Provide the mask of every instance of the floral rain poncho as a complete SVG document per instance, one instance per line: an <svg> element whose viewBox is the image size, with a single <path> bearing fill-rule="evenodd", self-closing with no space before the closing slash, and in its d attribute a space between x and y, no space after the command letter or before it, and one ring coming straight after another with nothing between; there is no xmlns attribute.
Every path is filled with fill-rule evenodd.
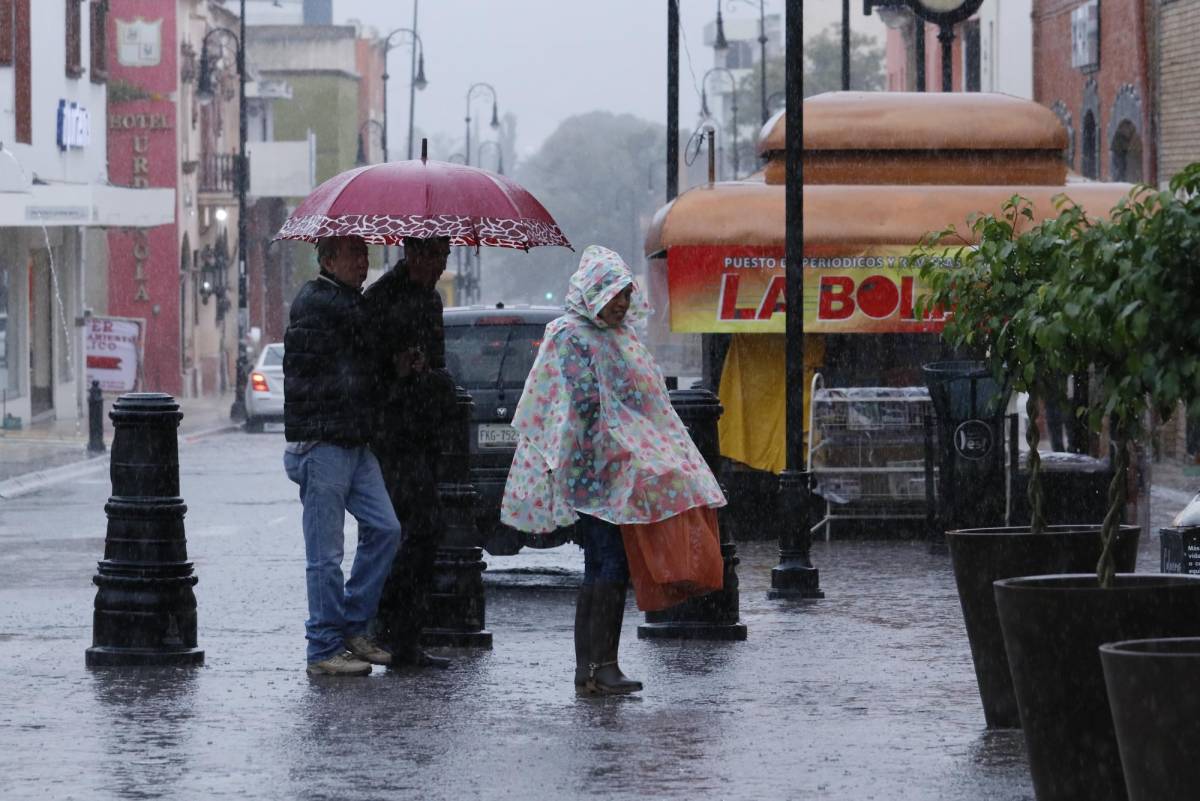
<svg viewBox="0 0 1200 801"><path fill-rule="evenodd" d="M650 310L630 271L618 254L600 246L589 246L582 254L580 266L570 281L565 314L548 324L536 359L515 412L513 424L520 436L502 503L501 521L525 532L546 532L575 523L579 511L615 524L654 523L699 506L723 506L726 501L716 481L670 402L663 376L633 328L648 316ZM607 303L630 284L634 288L628 312L621 324L610 328L597 316Z"/></svg>

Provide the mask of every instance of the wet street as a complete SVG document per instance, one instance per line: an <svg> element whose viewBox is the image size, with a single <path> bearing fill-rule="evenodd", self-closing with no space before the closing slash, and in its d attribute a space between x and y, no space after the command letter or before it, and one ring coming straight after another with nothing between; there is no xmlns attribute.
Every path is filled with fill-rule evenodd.
<svg viewBox="0 0 1200 801"><path fill-rule="evenodd" d="M108 477L103 471L0 504L0 662L9 668L0 692L0 766L5 798L456 799L670 798L1002 801L1033 798L1019 731L986 731L948 560L915 541L817 542L813 554L827 599L810 604L766 600L776 548L769 542L739 544L742 617L750 634L744 643L681 643L638 640L633 629L642 617L630 606L621 650L625 671L647 683L641 696L596 700L576 697L571 683L573 594L567 586L583 560L575 546L488 560L487 618L495 650L447 652L457 660L450 671L377 671L369 679L310 679L304 672L304 585L299 501L281 469L282 436L230 433L185 446L180 453L190 555L196 565L200 645L207 653L204 667L191 670L87 670L83 651L90 645L94 566L103 553ZM1157 537L1143 544L1139 570L1157 570Z"/></svg>

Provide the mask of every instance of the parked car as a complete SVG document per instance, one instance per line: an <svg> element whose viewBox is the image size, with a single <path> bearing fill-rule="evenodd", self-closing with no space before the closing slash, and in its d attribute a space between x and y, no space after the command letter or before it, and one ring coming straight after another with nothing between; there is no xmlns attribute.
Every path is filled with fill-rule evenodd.
<svg viewBox="0 0 1200 801"><path fill-rule="evenodd" d="M246 411L246 430L256 432L271 430L282 431L284 415L283 343L270 343L263 348L248 378L244 393L244 400Z"/></svg>
<svg viewBox="0 0 1200 801"><path fill-rule="evenodd" d="M487 307L448 307L444 312L447 367L457 383L470 393L474 401L470 430L470 459L472 480L479 495L477 522L484 547L492 555L513 555L523 546L551 547L563 544L571 538L574 528L569 527L544 535L532 535L516 531L499 523L500 503L515 450L518 435L511 425L516 406L540 345L546 324L563 313L562 308L533 306Z"/></svg>

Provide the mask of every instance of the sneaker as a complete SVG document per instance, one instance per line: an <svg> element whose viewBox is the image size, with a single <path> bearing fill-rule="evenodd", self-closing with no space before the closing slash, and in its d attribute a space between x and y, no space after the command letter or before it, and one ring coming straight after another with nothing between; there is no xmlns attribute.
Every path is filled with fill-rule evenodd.
<svg viewBox="0 0 1200 801"><path fill-rule="evenodd" d="M348 651L320 661L307 664L307 674L312 675L351 676L364 676L369 674L372 669L371 664L361 660L351 653Z"/></svg>
<svg viewBox="0 0 1200 801"><path fill-rule="evenodd" d="M391 654L382 648L373 640L364 634L346 638L345 643L347 650L360 660L376 665L388 665L392 662Z"/></svg>

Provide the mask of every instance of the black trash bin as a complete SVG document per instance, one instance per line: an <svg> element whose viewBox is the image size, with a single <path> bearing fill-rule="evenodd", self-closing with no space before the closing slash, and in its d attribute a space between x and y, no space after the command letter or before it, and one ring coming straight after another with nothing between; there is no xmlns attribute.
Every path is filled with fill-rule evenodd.
<svg viewBox="0 0 1200 801"><path fill-rule="evenodd" d="M926 457L933 459L939 470L936 515L938 527L943 530L1005 525L1006 491L1004 468L1004 416L1009 394L1008 388L997 380L981 361L950 361L924 364L922 368L934 410L936 434L934 452Z"/></svg>

